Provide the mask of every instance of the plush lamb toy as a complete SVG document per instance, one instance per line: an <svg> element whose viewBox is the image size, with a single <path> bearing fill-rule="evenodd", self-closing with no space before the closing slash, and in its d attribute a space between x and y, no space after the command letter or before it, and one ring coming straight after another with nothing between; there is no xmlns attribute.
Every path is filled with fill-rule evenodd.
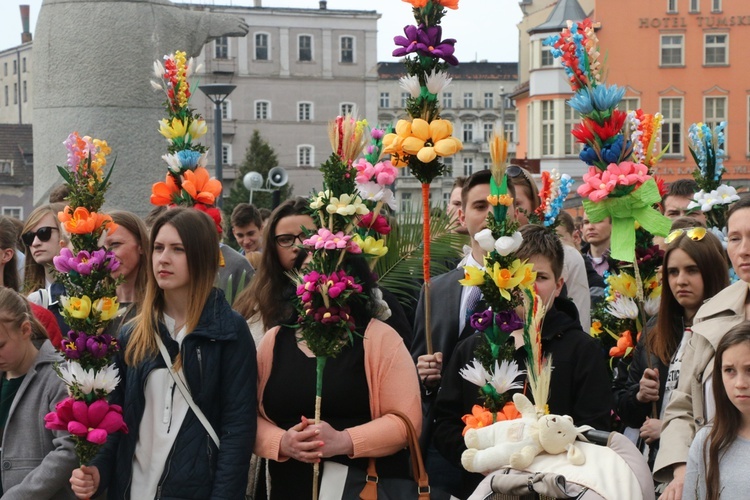
<svg viewBox="0 0 750 500"><path fill-rule="evenodd" d="M508 466L519 469L526 469L539 453L559 454L567 451L567 458L573 465L584 465L586 455L574 444L577 438L584 440L582 433L593 428L589 426L575 427L571 416L547 415L538 418L534 407L527 397L520 393L514 395L513 400L522 417L515 420L501 421L487 427L469 430L465 436L465 442L468 449L462 454L462 465L467 471L481 473L493 471Z"/></svg>

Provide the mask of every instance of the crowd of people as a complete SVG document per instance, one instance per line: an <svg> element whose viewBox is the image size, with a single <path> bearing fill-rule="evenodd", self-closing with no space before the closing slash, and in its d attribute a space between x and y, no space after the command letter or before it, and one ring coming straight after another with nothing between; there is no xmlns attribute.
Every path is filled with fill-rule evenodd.
<svg viewBox="0 0 750 500"><path fill-rule="evenodd" d="M425 317L424 288L414 306L381 287L365 261L352 254L349 264L368 299L351 307L357 334L326 366L321 421L315 424L316 358L296 330L295 286L290 273L303 268L309 257L301 242L317 227L305 198L294 198L265 213L250 204L239 204L228 219L226 234L235 240L240 252L221 242L214 223L205 213L187 208L158 209L144 219L124 210L110 212L118 227L104 242L121 264L114 273L121 313L106 329L122 342L115 362L122 380L110 399L121 406L128 433L113 433L91 462L79 467L73 440L67 432L45 429L43 416L68 394L54 368L68 327L59 302L66 290L56 281L53 260L69 242L56 214L64 208L64 196L34 210L23 222L0 216L0 427L2 431L0 499L114 498L255 498L288 499L309 498L313 480L311 464L332 461L365 471L373 458L382 477L410 477L407 426L393 412L404 413L419 433L431 485L466 499L483 478L461 467L463 416L481 401L477 388L458 374L470 362L480 337L468 320L484 299L470 286L461 286L465 264L482 268L485 252L473 236L485 228L490 206L490 171L481 171L457 180L446 209L467 241L464 254L455 256L451 270L433 279L429 293L440 301ZM590 333L593 306L604 296L606 274L623 265L610 257L611 221L592 222L563 213L554 231L529 220L541 202L533 176L518 165L506 170L514 202L509 214L519 222L523 241L516 255L534 265L537 294L547 310L541 334L542 351L553 359L548 410L600 430L624 432L640 445L662 499L737 497L743 490L742 467L750 452L750 198L743 197L730 208L725 243L706 228L703 214L686 208L698 186L686 179L673 182L661 201L662 212L673 220L671 234L658 241L663 251L660 307L629 357L610 376L607 353ZM516 330L509 341L520 365L525 355L522 331ZM428 353L426 327L430 323L433 351ZM730 285L730 267L738 279Z"/></svg>

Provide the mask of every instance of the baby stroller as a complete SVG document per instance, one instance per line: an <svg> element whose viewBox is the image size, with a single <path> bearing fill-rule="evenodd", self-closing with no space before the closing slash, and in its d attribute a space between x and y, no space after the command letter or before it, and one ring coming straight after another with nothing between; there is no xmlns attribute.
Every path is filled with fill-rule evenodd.
<svg viewBox="0 0 750 500"><path fill-rule="evenodd" d="M559 499L574 498L584 500L632 500L655 500L652 476L645 458L629 439L619 433L592 430L584 434L588 442L577 442L586 457L585 466L572 465L564 455L539 455L526 470L518 470L507 467L491 473L483 480L468 500L506 500Z"/></svg>

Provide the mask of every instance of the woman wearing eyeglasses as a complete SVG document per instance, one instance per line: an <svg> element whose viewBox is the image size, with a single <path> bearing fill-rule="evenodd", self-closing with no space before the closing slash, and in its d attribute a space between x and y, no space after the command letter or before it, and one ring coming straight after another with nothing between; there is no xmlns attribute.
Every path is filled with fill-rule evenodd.
<svg viewBox="0 0 750 500"><path fill-rule="evenodd" d="M256 344L266 331L290 319L294 311L291 300L295 290L293 285L286 273L292 270L299 255L301 242L305 237L305 229L314 231L318 229L309 214L309 201L303 198L295 198L286 201L276 208L264 225L263 241L268 242L263 249L261 262L250 285L239 294L233 305L234 309L247 319Z"/></svg>
<svg viewBox="0 0 750 500"><path fill-rule="evenodd" d="M625 425L639 430L640 437L650 447L649 462L653 466L660 436L663 411L677 387L686 347L692 336L692 326L696 313L704 301L714 296L728 285L728 269L724 250L719 240L702 226L695 227L696 221L692 218L684 217L674 220L672 231L666 239L667 246L663 260L662 275L662 291L659 312L656 320L651 321L636 346L632 360L627 371L619 371L613 386L617 413Z"/></svg>
<svg viewBox="0 0 750 500"><path fill-rule="evenodd" d="M693 320L692 337L685 347L678 384L664 410L660 444L654 467L654 478L659 481L673 480L660 498L668 500L681 498L690 443L699 429L713 420L714 412L711 386L715 349L725 334L750 317L750 296L747 291L750 280L750 199L746 196L731 207L727 216L728 239L727 252L732 265L740 280L724 289L699 308ZM716 268L708 268L707 273L716 275L724 270Z"/></svg>

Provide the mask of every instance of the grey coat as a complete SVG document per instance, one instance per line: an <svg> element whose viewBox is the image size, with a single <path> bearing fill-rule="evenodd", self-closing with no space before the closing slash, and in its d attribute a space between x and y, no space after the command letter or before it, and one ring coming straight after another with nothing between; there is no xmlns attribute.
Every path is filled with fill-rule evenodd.
<svg viewBox="0 0 750 500"><path fill-rule="evenodd" d="M68 483L71 473L78 465L73 440L67 432L47 430L44 425L44 416L55 409L56 404L67 396L66 386L54 371L54 362L63 360L48 340L42 344L34 364L28 372L19 388L11 407L2 438L2 450L0 457L2 483L4 492L1 500L42 500L47 499L58 500L75 498Z"/></svg>

